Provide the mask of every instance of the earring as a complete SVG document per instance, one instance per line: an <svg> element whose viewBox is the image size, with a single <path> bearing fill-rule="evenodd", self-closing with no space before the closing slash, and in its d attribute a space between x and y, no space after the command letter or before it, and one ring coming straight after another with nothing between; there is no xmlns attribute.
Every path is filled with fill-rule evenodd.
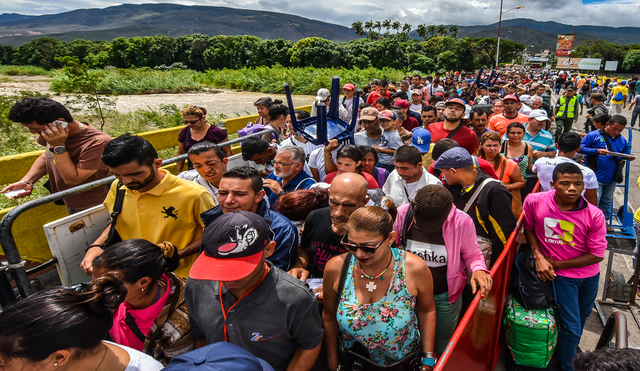
<svg viewBox="0 0 640 371"><path fill-rule="evenodd" d="M55 364L54 362L54 366L57 367L58 365L57 361Z"/></svg>
<svg viewBox="0 0 640 371"><path fill-rule="evenodd" d="M142 290L141 291L143 292L147 289L144 287L140 289Z"/></svg>

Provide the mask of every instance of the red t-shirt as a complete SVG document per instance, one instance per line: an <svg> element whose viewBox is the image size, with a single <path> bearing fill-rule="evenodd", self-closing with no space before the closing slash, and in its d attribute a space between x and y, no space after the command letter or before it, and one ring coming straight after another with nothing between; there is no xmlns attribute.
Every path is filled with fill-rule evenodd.
<svg viewBox="0 0 640 371"><path fill-rule="evenodd" d="M370 174L365 172L362 172L363 177L364 176L368 183L368 189L374 189L381 188L378 184L374 177ZM337 171L336 171L329 173L325 178L324 182L330 184L337 175Z"/></svg>
<svg viewBox="0 0 640 371"><path fill-rule="evenodd" d="M378 99L382 97L379 93L379 91L378 90L371 92L368 98L366 103L374 107L377 100ZM391 92L387 91L385 96L383 97L389 98Z"/></svg>
<svg viewBox="0 0 640 371"><path fill-rule="evenodd" d="M415 128L420 126L416 118L407 116L407 119L404 120L402 124L402 125L406 130L410 132Z"/></svg>
<svg viewBox="0 0 640 371"><path fill-rule="evenodd" d="M455 141L463 148L467 150L471 154L474 156L479 147L479 143L477 135L469 128L465 126L462 126L451 139ZM437 122L429 125L427 128L431 134L431 143L437 143L441 139L447 138L453 130L447 130L443 128L444 122Z"/></svg>

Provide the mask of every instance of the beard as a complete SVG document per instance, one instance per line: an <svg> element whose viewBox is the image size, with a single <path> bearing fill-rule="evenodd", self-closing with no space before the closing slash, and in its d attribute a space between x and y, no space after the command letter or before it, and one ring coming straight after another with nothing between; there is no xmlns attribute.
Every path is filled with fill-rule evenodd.
<svg viewBox="0 0 640 371"><path fill-rule="evenodd" d="M125 184L128 189L133 190L138 190L142 189L152 182L155 177L155 171L152 171L150 175L141 182L132 182L128 184Z"/></svg>

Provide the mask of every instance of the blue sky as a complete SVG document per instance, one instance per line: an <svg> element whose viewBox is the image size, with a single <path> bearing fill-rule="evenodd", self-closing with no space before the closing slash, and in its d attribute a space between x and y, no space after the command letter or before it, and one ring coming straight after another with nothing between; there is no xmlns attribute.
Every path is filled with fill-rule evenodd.
<svg viewBox="0 0 640 371"><path fill-rule="evenodd" d="M392 19L413 24L444 24L475 25L490 24L498 21L501 0L408 0L397 2L386 0L325 0L321 2L305 0L132 0L125 3L173 3L187 5L207 5L281 12L348 26L355 21ZM503 19L528 18L544 21L554 21L566 24L580 25L625 26L640 26L640 0L504 0L504 10L520 6L525 9L511 11L503 15ZM102 8L123 4L122 0L1 0L0 5L0 13L16 13L37 15L44 14L53 14L81 8Z"/></svg>

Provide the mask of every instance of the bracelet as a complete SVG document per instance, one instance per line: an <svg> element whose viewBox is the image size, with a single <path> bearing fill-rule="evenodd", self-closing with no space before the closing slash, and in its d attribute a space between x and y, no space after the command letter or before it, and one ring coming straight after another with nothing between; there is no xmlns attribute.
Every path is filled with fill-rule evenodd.
<svg viewBox="0 0 640 371"><path fill-rule="evenodd" d="M20 181L32 187L33 189L34 185L34 184L25 180L22 180Z"/></svg>
<svg viewBox="0 0 640 371"><path fill-rule="evenodd" d="M429 358L435 358L434 354L432 353L434 352L421 352L420 355L420 357Z"/></svg>
<svg viewBox="0 0 640 371"><path fill-rule="evenodd" d="M423 357L421 359L421 364L423 365L432 367L435 366L435 358L431 358Z"/></svg>

